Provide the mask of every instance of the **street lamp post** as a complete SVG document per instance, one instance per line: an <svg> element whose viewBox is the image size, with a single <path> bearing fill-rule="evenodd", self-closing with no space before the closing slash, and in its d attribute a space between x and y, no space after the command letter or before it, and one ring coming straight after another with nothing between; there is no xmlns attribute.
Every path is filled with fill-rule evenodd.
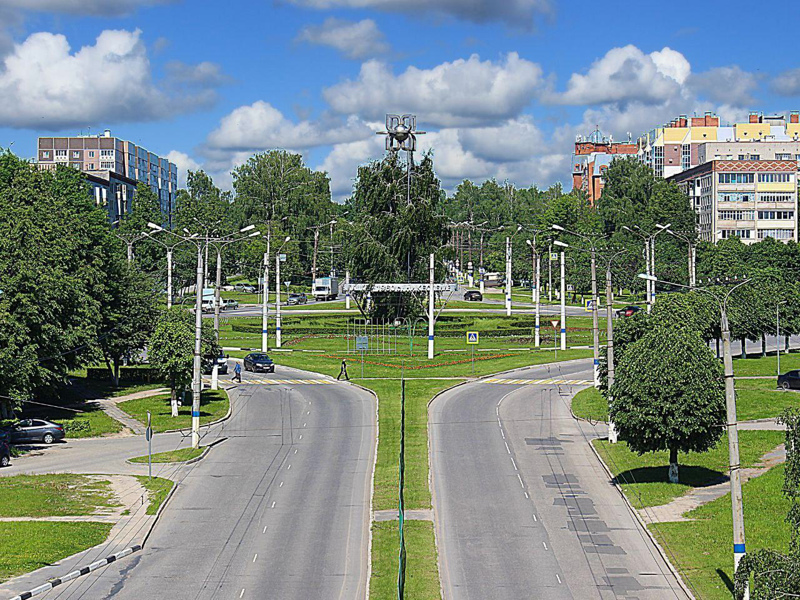
<svg viewBox="0 0 800 600"><path fill-rule="evenodd" d="M721 316L721 331L723 343L723 354L726 408L726 427L728 436L730 481L732 510L733 534L734 573L745 553L745 534L741 479L734 376L732 360L730 330L727 312L727 302L733 291L746 284L751 280L745 280L737 283L722 296L707 288L697 288L671 282L661 281L666 284L707 293L714 298L719 307ZM639 278L657 280L654 276L640 273Z"/></svg>
<svg viewBox="0 0 800 600"><path fill-rule="evenodd" d="M173 303L173 252L176 247L185 242L181 240L173 244L168 244L161 240L153 236L148 232L141 232L149 239L161 245L166 249L167 271L167 309L171 308Z"/></svg>
<svg viewBox="0 0 800 600"><path fill-rule="evenodd" d="M281 320L280 299L281 293L280 288L281 284L280 279L280 274L281 252L285 245L290 241L291 237L287 236L284 241L283 245L279 249L276 254L276 347L281 349L282 343Z"/></svg>
<svg viewBox="0 0 800 600"><path fill-rule="evenodd" d="M267 352L268 348L268 306L269 284L269 264L271 236L271 229L268 227L266 239L267 246L263 258L263 276L262 291L263 295L262 302L262 339L261 348L262 352Z"/></svg>
<svg viewBox="0 0 800 600"><path fill-rule="evenodd" d="M527 239L527 244L531 247L532 255L533 283L532 290L533 300L535 308L535 338L534 336L535 347L540 347L540 260L539 253L536 248L536 235L534 235L533 241Z"/></svg>
<svg viewBox="0 0 800 600"><path fill-rule="evenodd" d="M688 276L689 286L696 286L696 249L694 241L689 236L679 232L676 232L671 229L666 229L667 233L687 243L688 245Z"/></svg>
<svg viewBox="0 0 800 600"><path fill-rule="evenodd" d="M560 331L561 343L561 350L566 351L566 308L565 277L565 253L563 249L569 246L565 243L554 239L553 244L562 248L560 252L560 307L561 327Z"/></svg>
<svg viewBox="0 0 800 600"><path fill-rule="evenodd" d="M786 304L786 301L782 301L776 304L776 339L777 361L777 374L780 378L781 371L780 366L780 344L781 346L780 337L780 307Z"/></svg>

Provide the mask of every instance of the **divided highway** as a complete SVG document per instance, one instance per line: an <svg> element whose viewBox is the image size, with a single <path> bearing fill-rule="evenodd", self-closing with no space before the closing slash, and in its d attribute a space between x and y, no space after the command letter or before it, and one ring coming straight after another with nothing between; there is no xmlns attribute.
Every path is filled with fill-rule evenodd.
<svg viewBox="0 0 800 600"><path fill-rule="evenodd" d="M496 600L516 598L578 599L649 599L688 598L610 481L588 444L595 428L571 418L569 398L577 389L575 382L592 380L591 362L584 360L518 371L493 382L475 382L455 388L434 400L429 409L432 481L441 577L445 600ZM570 383L553 383L553 378Z"/></svg>
<svg viewBox="0 0 800 600"><path fill-rule="evenodd" d="M213 428L203 443L226 437L188 473L163 513L143 551L46 594L43 598L75 599L136 599L201 600L241 598L279 598L283 600L321 598L336 600L364 599L367 592L371 484L376 446L375 398L348 384L312 384L307 381L320 378L316 374L279 371L274 375L261 375L257 378L304 379L279 385L243 385L231 390L233 414L223 426Z"/></svg>

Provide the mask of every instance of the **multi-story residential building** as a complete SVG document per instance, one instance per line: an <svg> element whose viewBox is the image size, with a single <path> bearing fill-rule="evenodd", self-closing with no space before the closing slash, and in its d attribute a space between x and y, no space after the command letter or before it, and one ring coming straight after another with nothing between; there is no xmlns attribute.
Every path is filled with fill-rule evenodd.
<svg viewBox="0 0 800 600"><path fill-rule="evenodd" d="M93 189L94 198L98 205L107 207L111 221L119 219L131 210L137 184L141 183L149 186L158 197L166 219L170 221L174 210L177 191L177 168L175 164L127 141L111 136L110 130L105 130L103 135L68 137L39 137L37 163L41 169L52 169L60 164L73 167L84 172Z"/></svg>
<svg viewBox="0 0 800 600"><path fill-rule="evenodd" d="M688 196L699 216L698 233L701 240L713 242L730 237L738 237L745 243L754 243L769 237L785 242L798 240L797 228L798 164L796 160L774 160L752 159L718 160L714 159L671 176L669 180L675 182Z"/></svg>
<svg viewBox="0 0 800 600"><path fill-rule="evenodd" d="M626 143L614 142L612 138L603 136L598 128L592 134L585 139L581 136L577 137L573 159L573 189L583 191L592 205L600 198L604 184L604 173L613 158L619 155L636 155L639 150L638 145L630 140Z"/></svg>

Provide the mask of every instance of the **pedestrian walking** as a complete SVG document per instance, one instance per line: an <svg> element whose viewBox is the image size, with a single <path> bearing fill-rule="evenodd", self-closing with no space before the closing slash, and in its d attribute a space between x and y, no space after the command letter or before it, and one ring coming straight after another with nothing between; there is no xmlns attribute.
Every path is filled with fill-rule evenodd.
<svg viewBox="0 0 800 600"><path fill-rule="evenodd" d="M234 374L232 378L232 380L237 381L237 382L241 383L242 379L241 378L241 364L237 362L235 364L234 370Z"/></svg>
<svg viewBox="0 0 800 600"><path fill-rule="evenodd" d="M347 364L345 359L342 360L339 376L338 374L337 379L338 380L340 380L344 376L345 380L349 381L349 376L347 370Z"/></svg>

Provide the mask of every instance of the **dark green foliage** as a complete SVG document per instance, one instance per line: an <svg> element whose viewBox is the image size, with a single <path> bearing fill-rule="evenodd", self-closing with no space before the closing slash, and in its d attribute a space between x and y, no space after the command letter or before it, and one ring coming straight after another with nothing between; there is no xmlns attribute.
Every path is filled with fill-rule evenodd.
<svg viewBox="0 0 800 600"><path fill-rule="evenodd" d="M655 320L645 334L638 340L628 345L617 364L614 384L610 391L613 399L610 408L610 416L619 430L620 438L628 442L632 450L640 454L659 450L704 452L714 446L722 436L725 410L725 403L721 363L713 355L698 334L685 327L671 327Z"/></svg>
<svg viewBox="0 0 800 600"><path fill-rule="evenodd" d="M751 600L775 600L800 596L800 411L796 409L789 409L779 418L779 422L787 426L785 447L787 452L783 493L790 503L790 508L786 518L791 528L791 541L788 555L769 549L764 549L748 554L742 559L735 575L735 595L738 600L743 600L747 584L751 582L750 595Z"/></svg>

